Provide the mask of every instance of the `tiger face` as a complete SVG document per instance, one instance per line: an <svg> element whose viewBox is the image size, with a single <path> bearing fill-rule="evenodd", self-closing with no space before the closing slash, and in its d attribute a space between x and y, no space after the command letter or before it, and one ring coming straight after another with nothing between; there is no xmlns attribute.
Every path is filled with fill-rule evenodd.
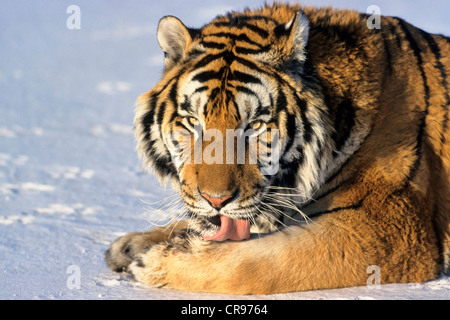
<svg viewBox="0 0 450 320"><path fill-rule="evenodd" d="M207 241L242 240L249 238L251 227L263 232L276 230L282 222L281 214L299 206L292 204L290 195L305 202L323 181L330 168L331 146L328 139L331 131L319 86L307 64L308 20L301 12L285 21L277 21L258 16L240 16L233 14L218 18L199 30L189 29L178 19L170 16L161 19L158 29L158 41L165 54L165 71L162 79L152 90L139 98L135 120L138 149L147 166L151 167L161 179L171 176L179 187L179 192L193 221L193 226ZM276 200L275 194L285 194L283 201Z"/></svg>

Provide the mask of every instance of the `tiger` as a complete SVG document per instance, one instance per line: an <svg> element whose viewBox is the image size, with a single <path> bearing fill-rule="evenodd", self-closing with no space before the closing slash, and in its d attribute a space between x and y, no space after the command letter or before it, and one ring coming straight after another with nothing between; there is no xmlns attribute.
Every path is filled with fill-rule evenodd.
<svg viewBox="0 0 450 320"><path fill-rule="evenodd" d="M188 28L175 16L165 16L158 23L157 40L164 53L164 69L160 81L149 91L138 98L135 111L135 133L138 154L146 170L152 172L166 185L169 181L183 201L185 214L173 221L140 233L129 233L115 240L105 252L106 264L114 271L128 273L137 281L159 288L238 295L259 295L395 283L423 283L449 273L450 267L450 38L428 33L397 17L380 16L380 28L369 27L370 15L351 10L273 3L254 9L226 12L200 28ZM278 158L267 161L258 153L251 158L250 141L269 154L278 152ZM227 135L227 130L239 130L248 136ZM245 147L238 152L237 141L241 136ZM195 145L204 155L195 161ZM215 134L199 138L209 130L215 130ZM234 152L229 161L224 161L226 154ZM237 152L245 162L237 163Z"/></svg>

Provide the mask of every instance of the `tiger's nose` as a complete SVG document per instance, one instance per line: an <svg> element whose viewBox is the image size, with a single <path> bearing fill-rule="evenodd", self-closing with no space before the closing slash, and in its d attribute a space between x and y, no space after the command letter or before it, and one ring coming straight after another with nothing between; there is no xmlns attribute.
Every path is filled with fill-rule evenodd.
<svg viewBox="0 0 450 320"><path fill-rule="evenodd" d="M229 203L233 197L233 195L215 196L208 195L207 193L200 193L202 197L208 201L211 206L218 210L219 210Z"/></svg>

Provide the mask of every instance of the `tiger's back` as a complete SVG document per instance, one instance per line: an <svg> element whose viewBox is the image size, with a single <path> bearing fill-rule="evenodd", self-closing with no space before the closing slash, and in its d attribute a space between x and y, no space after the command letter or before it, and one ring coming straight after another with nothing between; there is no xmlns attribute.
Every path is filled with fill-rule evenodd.
<svg viewBox="0 0 450 320"><path fill-rule="evenodd" d="M390 189L380 191L379 204L371 203L370 212L387 210L382 207L396 200L396 195L409 189L421 195L417 205L423 211L416 214L427 223L426 229L436 229L436 238L430 241L438 244L439 260L444 272L448 272L450 265L450 147L449 139L450 93L449 79L450 69L450 39L444 36L430 34L411 25L401 19L393 17L381 17L381 29L368 29L363 27L368 16L350 12L333 13L329 10L312 10L313 14L307 16L317 16L320 23L325 20L342 27L330 28L317 27L318 31L314 40L314 26L311 30L310 55L325 91L327 105L334 105L336 116L334 122L336 131L342 136L336 140L338 146L346 142L352 131L359 131L359 137L364 137L366 130L357 128L359 119L371 119L363 122L362 126L370 124L370 133L354 156L329 179L321 191L322 195L317 200L323 200L310 206L311 213L321 210L331 211L348 206L345 200L337 203L335 192L344 186L348 178L355 179L355 170L367 176L357 185L361 194L377 192L372 183L367 183L368 189L363 191L364 180L385 181ZM340 43L345 42L347 51L329 39L334 37ZM403 211L392 207L392 212ZM355 203L361 205L361 198ZM355 31L350 27L359 26Z"/></svg>

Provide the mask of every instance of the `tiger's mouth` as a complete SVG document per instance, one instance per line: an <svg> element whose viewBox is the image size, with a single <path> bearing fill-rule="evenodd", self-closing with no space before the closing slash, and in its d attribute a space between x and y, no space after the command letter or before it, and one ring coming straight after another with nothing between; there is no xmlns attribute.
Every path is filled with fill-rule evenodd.
<svg viewBox="0 0 450 320"><path fill-rule="evenodd" d="M212 224L218 228L220 228L221 224L220 214L217 215L209 217L206 218L207 221Z"/></svg>
<svg viewBox="0 0 450 320"><path fill-rule="evenodd" d="M219 214L205 219L214 226L217 231L211 232L206 233L202 235L205 240L214 241L219 241L219 242L228 240L241 241L246 240L250 238L250 221L243 219L234 219L227 216Z"/></svg>

